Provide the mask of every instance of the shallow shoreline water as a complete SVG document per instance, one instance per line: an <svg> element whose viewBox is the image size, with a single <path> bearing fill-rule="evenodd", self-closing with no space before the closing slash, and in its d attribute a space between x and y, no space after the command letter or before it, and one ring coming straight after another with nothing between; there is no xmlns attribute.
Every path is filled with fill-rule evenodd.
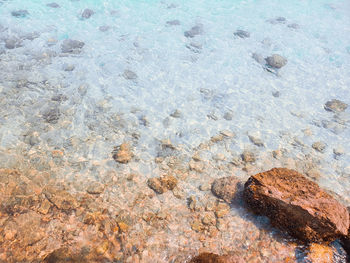
<svg viewBox="0 0 350 263"><path fill-rule="evenodd" d="M112 235L99 230L98 219L83 223L87 213L106 213L103 222L114 219L118 231L113 234L127 238L119 252L122 262L151 262L179 262L202 250L222 254L237 250L249 262L280 262L282 258L294 263L298 245L288 242L288 237L271 228L265 219L251 215L241 203L232 206L222 220L213 214L218 201L211 193L210 186L214 179L234 174L243 184L250 175L277 167L285 167L297 170L316 182L346 205L350 206L350 154L349 110L327 111L326 103L334 98L350 105L350 43L346 36L350 35L349 4L345 1L314 1L282 4L278 1L218 1L211 3L177 1L169 2L121 1L56 1L59 7L48 6L40 1L0 1L0 168L16 169L24 176L31 194L36 188L40 197L47 185L71 194L82 204L86 198L91 200L83 212L68 208L73 225L79 225L78 235L88 243L87 233L93 232L101 243ZM50 222L58 214L62 223L67 220L65 212L51 204L46 217L39 211L44 197L32 205L24 205L25 210L15 215L0 214L7 219L34 212L42 220ZM179 186L162 194L155 193L147 184L147 179L170 174L176 177ZM263 59L277 53L289 61L279 69L268 67ZM116 161L113 157L123 143L129 144L132 155L127 156L125 163ZM67 241L61 236L45 251L49 254ZM214 221L207 225L202 223L204 215ZM127 219L117 220L119 214L128 214ZM114 253L109 243L108 259ZM119 227L121 222L127 225L125 232ZM0 251L2 258L8 252Z"/></svg>

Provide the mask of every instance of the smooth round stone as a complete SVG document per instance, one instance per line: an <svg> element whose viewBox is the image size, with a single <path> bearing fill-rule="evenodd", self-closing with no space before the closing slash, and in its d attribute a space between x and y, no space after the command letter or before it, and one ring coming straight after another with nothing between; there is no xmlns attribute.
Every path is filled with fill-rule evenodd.
<svg viewBox="0 0 350 263"><path fill-rule="evenodd" d="M281 68L287 64L287 59L282 56L277 54L273 54L273 55L266 58L266 61L269 66L277 69Z"/></svg>

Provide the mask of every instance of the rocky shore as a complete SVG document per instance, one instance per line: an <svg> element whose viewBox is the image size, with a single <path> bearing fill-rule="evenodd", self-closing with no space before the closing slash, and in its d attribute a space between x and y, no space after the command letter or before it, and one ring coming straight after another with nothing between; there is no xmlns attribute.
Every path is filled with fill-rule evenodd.
<svg viewBox="0 0 350 263"><path fill-rule="evenodd" d="M168 169L167 175L145 182L136 174L126 174L117 178L112 177L112 183L90 185L85 192L70 193L67 185L55 183L49 173L30 169L21 172L13 169L1 169L0 206L0 259L5 262L151 262L155 257L165 262L222 262L269 262L273 261L296 262L303 260L310 262L346 262L349 251L349 212L342 204L312 181L294 170L281 168L274 169L251 176L244 185L237 177L233 176L220 178L199 187L205 194L200 200L194 196L187 197L181 185L191 176L190 169ZM127 202L125 208L112 209L105 192L115 184L119 185L119 196ZM251 212L259 216L257 219Z"/></svg>
<svg viewBox="0 0 350 263"><path fill-rule="evenodd" d="M297 10L294 3L285 2L276 7L278 1L238 1L231 10L232 1L184 1L180 4L161 1L153 4L129 1L104 1L103 5L93 5L91 1L60 1L49 3L38 1L0 1L1 14L0 21L0 262L26 262L210 263L293 263L346 263L350 254L349 212L350 202L349 65L345 23L348 17L343 8L314 1L315 9L314 18L305 20L299 15L310 8L308 1L299 1Z"/></svg>

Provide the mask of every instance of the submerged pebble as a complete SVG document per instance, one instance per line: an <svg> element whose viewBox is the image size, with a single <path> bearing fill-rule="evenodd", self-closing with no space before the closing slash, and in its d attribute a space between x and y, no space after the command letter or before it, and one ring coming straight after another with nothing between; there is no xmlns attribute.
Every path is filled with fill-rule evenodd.
<svg viewBox="0 0 350 263"><path fill-rule="evenodd" d="M267 63L270 67L279 69L286 65L287 63L287 59L282 56L277 54L273 54L273 55L268 57L265 59Z"/></svg>
<svg viewBox="0 0 350 263"><path fill-rule="evenodd" d="M10 49L14 49L22 46L21 40L19 38L15 37L11 37L5 40L5 48Z"/></svg>
<svg viewBox="0 0 350 263"><path fill-rule="evenodd" d="M86 10L85 8L81 15L81 18L84 19L88 19L93 15L96 13L92 10L87 8Z"/></svg>
<svg viewBox="0 0 350 263"><path fill-rule="evenodd" d="M138 78L137 74L136 73L132 71L127 69L127 70L124 71L123 75L125 79L130 80L134 80Z"/></svg>
<svg viewBox="0 0 350 263"><path fill-rule="evenodd" d="M63 53L80 53L82 48L84 47L85 43L81 41L71 39L67 39L65 40L64 40L61 46L61 49Z"/></svg>
<svg viewBox="0 0 350 263"><path fill-rule="evenodd" d="M181 24L179 20L169 20L171 21L167 21L166 24L170 26L174 26L179 25Z"/></svg>
<svg viewBox="0 0 350 263"><path fill-rule="evenodd" d="M315 141L312 145L312 148L318 151L319 152L324 152L326 148L326 144L324 142L320 141L316 142Z"/></svg>
<svg viewBox="0 0 350 263"><path fill-rule="evenodd" d="M198 24L194 26L189 30L184 32L184 36L188 38L193 38L198 35L200 35L204 33L203 24Z"/></svg>
<svg viewBox="0 0 350 263"><path fill-rule="evenodd" d="M55 2L51 2L53 3L48 3L47 6L53 8L60 8L60 5Z"/></svg>
<svg viewBox="0 0 350 263"><path fill-rule="evenodd" d="M12 16L20 18L23 18L29 15L29 12L26 10L15 10L17 11L12 11L11 14Z"/></svg>
<svg viewBox="0 0 350 263"><path fill-rule="evenodd" d="M332 99L332 100L326 102L325 106L324 107L327 111L338 112L342 112L346 110L348 106L349 105L340 100L336 99Z"/></svg>
<svg viewBox="0 0 350 263"><path fill-rule="evenodd" d="M250 37L250 33L247 31L242 30L238 30L233 34L236 36L242 38L248 38Z"/></svg>

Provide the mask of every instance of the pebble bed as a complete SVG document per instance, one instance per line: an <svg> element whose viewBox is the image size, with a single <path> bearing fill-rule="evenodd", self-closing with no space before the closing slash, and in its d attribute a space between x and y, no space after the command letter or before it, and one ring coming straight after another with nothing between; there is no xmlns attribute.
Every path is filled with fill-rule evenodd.
<svg viewBox="0 0 350 263"><path fill-rule="evenodd" d="M344 0L332 1L242 1L155 1L59 0L55 2L14 0L0 2L0 167L20 170L31 181L41 184L33 174L44 174L46 183L75 195L86 193L102 208L115 217L126 214L121 221L129 227L123 233L134 250L122 246L118 259L106 258L123 262L183 262L201 250L220 254L236 251L248 262L301 262L305 257L304 248L283 233L273 229L265 218L252 215L240 199L229 206L211 193L211 183L217 178L234 175L244 184L250 175L276 167L286 167L302 172L349 207L350 201L350 105L350 3ZM171 174L176 180L176 186L159 194L150 187L148 179ZM335 242L333 262L345 262L343 252Z"/></svg>

